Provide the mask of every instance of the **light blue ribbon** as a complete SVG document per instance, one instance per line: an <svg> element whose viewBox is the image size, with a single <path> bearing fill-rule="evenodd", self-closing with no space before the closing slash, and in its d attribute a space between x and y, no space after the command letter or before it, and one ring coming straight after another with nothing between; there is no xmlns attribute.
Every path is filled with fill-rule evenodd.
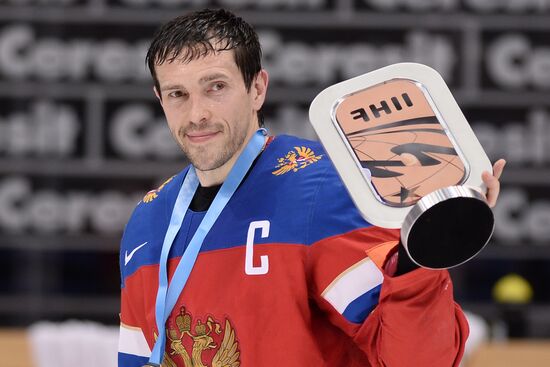
<svg viewBox="0 0 550 367"><path fill-rule="evenodd" d="M155 314L157 327L159 334L154 346L148 365L155 366L160 366L163 360L166 340L165 324L183 289L193 268L204 239L226 205L240 184L256 158L262 150L267 132L263 129L259 129L252 137L232 168L182 256L169 285L168 282L167 265L169 252L182 223L199 183L194 166L190 167L183 182L175 202L168 229L165 236L160 256L159 285L156 301Z"/></svg>

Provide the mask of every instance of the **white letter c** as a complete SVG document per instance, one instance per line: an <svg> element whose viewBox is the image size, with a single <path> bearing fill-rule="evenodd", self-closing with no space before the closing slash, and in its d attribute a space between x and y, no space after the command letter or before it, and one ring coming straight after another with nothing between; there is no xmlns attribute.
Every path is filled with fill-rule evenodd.
<svg viewBox="0 0 550 367"><path fill-rule="evenodd" d="M260 256L261 264L258 268L253 265L254 240L255 230L261 228L261 238L265 238L269 236L270 222L266 220L262 221L257 221L251 222L248 230L246 247L245 264L245 273L248 275L262 275L267 273L269 269L269 260L267 255Z"/></svg>

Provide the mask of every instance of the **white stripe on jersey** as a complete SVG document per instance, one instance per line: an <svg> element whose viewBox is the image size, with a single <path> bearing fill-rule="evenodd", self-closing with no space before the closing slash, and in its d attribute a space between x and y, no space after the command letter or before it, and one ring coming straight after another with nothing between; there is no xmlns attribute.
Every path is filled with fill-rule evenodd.
<svg viewBox="0 0 550 367"><path fill-rule="evenodd" d="M120 353L124 353L137 356L148 357L151 355L151 351L147 343L143 333L141 329L136 327L132 327L121 323L120 327L119 344L118 350Z"/></svg>
<svg viewBox="0 0 550 367"><path fill-rule="evenodd" d="M322 296L327 301L342 315L350 303L361 296L382 283L383 279L383 274L376 266L371 259L367 258L349 268L341 274L323 291Z"/></svg>

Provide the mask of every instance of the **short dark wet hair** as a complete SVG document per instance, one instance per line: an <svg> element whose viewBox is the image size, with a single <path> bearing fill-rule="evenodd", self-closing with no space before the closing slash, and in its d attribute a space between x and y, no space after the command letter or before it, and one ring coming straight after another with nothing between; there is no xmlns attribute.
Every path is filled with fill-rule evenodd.
<svg viewBox="0 0 550 367"><path fill-rule="evenodd" d="M261 70L261 60L262 54L258 36L252 26L228 10L222 9L205 9L177 17L161 26L155 34L146 56L146 62L153 78L156 88L160 90L155 70L155 65L176 60L183 62L188 62L218 51L233 50L236 64L242 75L248 92L255 77Z"/></svg>

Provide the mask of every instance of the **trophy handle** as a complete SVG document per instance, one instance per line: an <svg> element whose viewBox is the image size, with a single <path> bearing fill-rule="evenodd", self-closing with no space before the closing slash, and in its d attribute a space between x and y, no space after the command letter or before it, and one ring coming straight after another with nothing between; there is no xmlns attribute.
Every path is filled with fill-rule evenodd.
<svg viewBox="0 0 550 367"><path fill-rule="evenodd" d="M439 189L425 196L415 204L405 218L401 231L401 240L411 260L421 267L432 269L442 269L454 267L466 262L475 256L485 247L492 235L494 228L494 215L483 194L471 187L465 186L452 186Z"/></svg>

